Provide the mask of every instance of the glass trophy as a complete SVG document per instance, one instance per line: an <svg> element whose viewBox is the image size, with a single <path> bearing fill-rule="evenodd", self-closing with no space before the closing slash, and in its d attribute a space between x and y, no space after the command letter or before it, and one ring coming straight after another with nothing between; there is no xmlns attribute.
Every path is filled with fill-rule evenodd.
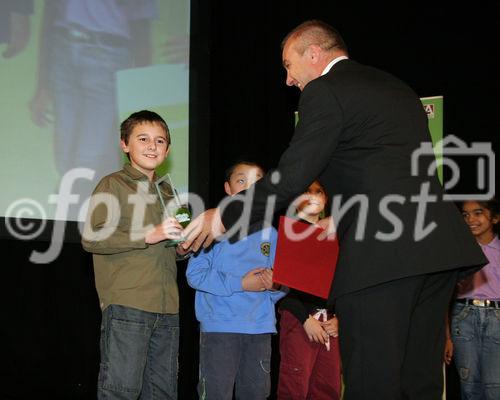
<svg viewBox="0 0 500 400"><path fill-rule="evenodd" d="M178 192L172 181L171 176L167 173L155 182L155 187L164 211L164 215L175 218L184 229L190 222L191 220L191 213L189 209L189 204L181 202ZM160 185L163 181L167 181L172 191L172 195L173 199L170 199L167 203L165 200ZM179 239L171 239L165 241L165 247L172 247L186 240L182 236Z"/></svg>

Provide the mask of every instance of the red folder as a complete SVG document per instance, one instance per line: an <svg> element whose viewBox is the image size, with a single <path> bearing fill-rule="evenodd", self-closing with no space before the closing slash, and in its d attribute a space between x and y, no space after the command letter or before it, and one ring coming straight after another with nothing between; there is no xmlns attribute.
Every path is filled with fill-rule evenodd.
<svg viewBox="0 0 500 400"><path fill-rule="evenodd" d="M320 241L316 239L323 229L288 217L280 216L276 254L273 269L273 281L286 286L327 299L333 279L338 256L339 246L337 239L328 238ZM311 233L306 235L306 230Z"/></svg>

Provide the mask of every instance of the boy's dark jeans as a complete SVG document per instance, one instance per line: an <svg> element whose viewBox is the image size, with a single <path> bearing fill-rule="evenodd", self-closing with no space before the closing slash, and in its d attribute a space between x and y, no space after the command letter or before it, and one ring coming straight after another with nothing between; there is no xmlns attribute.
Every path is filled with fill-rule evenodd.
<svg viewBox="0 0 500 400"><path fill-rule="evenodd" d="M271 334L210 333L202 332L200 336L200 378L198 386L199 399L204 400L231 400L233 396L233 388L235 388L235 399L240 400L258 400L265 399L269 396L271 383L270 378Z"/></svg>
<svg viewBox="0 0 500 400"><path fill-rule="evenodd" d="M157 399L177 399L177 388L179 325L179 319L178 314L166 314L152 313L118 305L110 305L103 312L102 318L100 346L101 350L101 360L98 383L98 399L140 399L144 400Z"/></svg>

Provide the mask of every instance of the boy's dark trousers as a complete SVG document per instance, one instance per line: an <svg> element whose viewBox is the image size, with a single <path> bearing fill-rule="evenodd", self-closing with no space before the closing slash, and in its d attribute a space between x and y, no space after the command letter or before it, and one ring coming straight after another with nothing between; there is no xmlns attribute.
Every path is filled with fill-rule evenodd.
<svg viewBox="0 0 500 400"><path fill-rule="evenodd" d="M381 284L339 297L336 303L336 311L339 322L339 337L345 387L344 400L398 400L402 399L415 400L441 400L443 389L443 366L446 314L457 279L457 271L448 271L405 278Z"/></svg>
<svg viewBox="0 0 500 400"><path fill-rule="evenodd" d="M236 400L265 400L270 394L271 383L270 378L271 334L216 333L201 332L200 337L200 374L198 390L200 400L232 400L234 387Z"/></svg>
<svg viewBox="0 0 500 400"><path fill-rule="evenodd" d="M277 399L282 400L290 399L297 400L313 399L318 400L340 400L341 386L340 357L337 337L330 337L330 350L326 349L325 345L310 341L301 322L288 310L282 310L280 321L280 366Z"/></svg>

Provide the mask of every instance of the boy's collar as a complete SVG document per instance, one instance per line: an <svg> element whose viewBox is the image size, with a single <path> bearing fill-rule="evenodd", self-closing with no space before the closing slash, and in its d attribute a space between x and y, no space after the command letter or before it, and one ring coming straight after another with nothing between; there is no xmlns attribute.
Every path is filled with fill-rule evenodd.
<svg viewBox="0 0 500 400"><path fill-rule="evenodd" d="M123 169L125 173L135 180L148 180L148 177L140 171L134 168L131 164L128 163L124 165ZM155 173L154 179L155 181L157 177Z"/></svg>

